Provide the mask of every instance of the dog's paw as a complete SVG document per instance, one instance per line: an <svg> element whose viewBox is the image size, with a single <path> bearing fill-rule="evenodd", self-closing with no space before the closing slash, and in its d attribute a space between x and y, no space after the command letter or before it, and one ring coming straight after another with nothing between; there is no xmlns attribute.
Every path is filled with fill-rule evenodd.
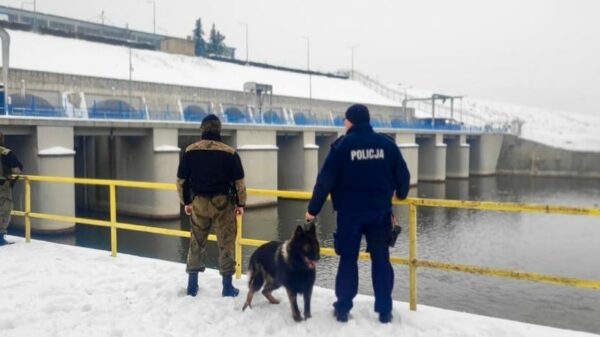
<svg viewBox="0 0 600 337"><path fill-rule="evenodd" d="M245 303L243 306L242 311L246 311L244 310L249 307L250 308L252 309L252 307L250 303L246 302Z"/></svg>

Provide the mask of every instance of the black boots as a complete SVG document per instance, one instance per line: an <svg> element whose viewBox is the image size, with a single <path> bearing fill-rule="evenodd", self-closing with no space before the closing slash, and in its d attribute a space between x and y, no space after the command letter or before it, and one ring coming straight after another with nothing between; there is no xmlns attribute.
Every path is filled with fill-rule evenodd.
<svg viewBox="0 0 600 337"><path fill-rule="evenodd" d="M238 296L239 292L237 288L233 287L232 280L232 275L224 275L222 281L223 288L222 291L222 297L234 297ZM188 273L187 295L192 296L196 296L198 292L198 272Z"/></svg>
<svg viewBox="0 0 600 337"><path fill-rule="evenodd" d="M7 241L6 241L4 236L6 235L3 233L1 234L0 235L0 246L2 246L12 243Z"/></svg>
<svg viewBox="0 0 600 337"><path fill-rule="evenodd" d="M347 311L337 310L339 309L334 309L334 315L337 321L340 322L344 323L348 321L348 318L349 314Z"/></svg>
<svg viewBox="0 0 600 337"><path fill-rule="evenodd" d="M391 312L388 312L384 313L379 313L379 321L382 323L390 323L392 320L392 316Z"/></svg>
<svg viewBox="0 0 600 337"><path fill-rule="evenodd" d="M238 296L239 292L238 288L233 287L232 280L232 275L223 275L222 283L223 287L222 294L223 297L234 297Z"/></svg>
<svg viewBox="0 0 600 337"><path fill-rule="evenodd" d="M196 296L198 291L198 274L197 272L193 272L188 274L188 276L187 295L192 296Z"/></svg>

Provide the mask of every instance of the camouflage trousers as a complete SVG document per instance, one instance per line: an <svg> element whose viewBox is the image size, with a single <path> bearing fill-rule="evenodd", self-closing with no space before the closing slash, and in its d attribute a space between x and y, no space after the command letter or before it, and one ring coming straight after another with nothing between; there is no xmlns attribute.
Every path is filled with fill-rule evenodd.
<svg viewBox="0 0 600 337"><path fill-rule="evenodd" d="M4 234L9 226L11 217L10 213L11 213L13 206L13 202L12 189L9 183L0 184L0 234Z"/></svg>
<svg viewBox="0 0 600 337"><path fill-rule="evenodd" d="M235 206L228 196L224 195L218 195L211 197L196 196L193 201L193 209L191 219L191 236L187 259L186 272L193 272L204 271L205 266L207 238L211 229L214 229L217 239L219 254L219 270L222 275L230 275L234 274L236 265L235 258L235 243L237 230L236 225Z"/></svg>

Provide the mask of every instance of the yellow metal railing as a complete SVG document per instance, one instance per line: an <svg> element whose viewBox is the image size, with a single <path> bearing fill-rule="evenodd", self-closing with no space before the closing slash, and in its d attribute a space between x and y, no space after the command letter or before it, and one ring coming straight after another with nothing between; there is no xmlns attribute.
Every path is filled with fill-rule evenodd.
<svg viewBox="0 0 600 337"><path fill-rule="evenodd" d="M116 187L125 187L170 190L176 191L175 184L165 183L78 178L22 175L18 177L24 181L24 211L14 210L12 215L25 217L25 241L30 242L31 232L31 218L70 222L110 228L111 244L111 256L117 256L117 229L136 231L179 237L190 237L190 231L161 228L135 224L122 223L117 221L117 202ZM409 248L408 257L391 256L390 261L395 264L407 265L409 269L409 304L411 310L416 310L417 302L417 268L420 267L462 272L570 286L574 287L600 290L600 280L583 279L504 269L435 261L421 260L417 259L417 207L441 207L501 211L600 216L600 208L587 208L575 207L481 201L469 201L409 198L405 200L393 200L393 204L407 204L409 211ZM31 184L33 182L52 182L107 186L109 190L109 220L103 220L34 212L31 209ZM237 230L235 254L236 266L236 278L241 277L242 245L259 246L268 241L246 238L242 237L242 219L238 215L236 223ZM306 200L310 199L312 193L306 192L266 190L249 188L247 194ZM333 248L322 248L321 252L325 255L336 256ZM368 253L360 253L358 258L369 259ZM209 240L216 241L215 235L209 235Z"/></svg>

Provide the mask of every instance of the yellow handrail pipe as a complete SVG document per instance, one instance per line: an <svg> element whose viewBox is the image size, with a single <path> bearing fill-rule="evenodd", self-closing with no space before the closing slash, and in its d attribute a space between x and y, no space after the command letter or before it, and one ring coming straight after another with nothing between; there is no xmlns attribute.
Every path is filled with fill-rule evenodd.
<svg viewBox="0 0 600 337"><path fill-rule="evenodd" d="M24 180L24 210L13 210L11 215L25 217L25 232L26 242L30 242L31 232L31 219L40 219L70 222L87 225L106 227L110 228L111 248L111 256L117 256L118 229L189 238L192 234L188 231L117 222L117 187L169 190L176 191L175 183L167 183L64 177L21 175L16 178ZM441 207L498 211L577 215L582 216L600 216L600 208L591 208L550 205L481 201L451 200L415 198L408 198L404 200L392 199L393 204L408 205L409 248L408 257L391 256L390 261L395 264L409 265L409 310L417 310L417 268L430 268L449 271L472 273L490 276L532 281L589 289L600 290L600 280L583 279L521 271L417 259L417 207ZM49 182L106 186L109 190L109 219L105 220L35 212L31 210L31 182ZM258 247L268 241L243 238L243 222L241 216L236 216L236 244L235 248L236 278L240 278L242 271L242 245ZM303 191L285 191L249 188L247 192L251 195L272 196L282 198L305 200L310 199L312 193ZM322 255L335 256L334 249L325 247L321 249ZM359 253L359 259L369 259L368 253ZM210 234L208 240L216 241L215 235Z"/></svg>

